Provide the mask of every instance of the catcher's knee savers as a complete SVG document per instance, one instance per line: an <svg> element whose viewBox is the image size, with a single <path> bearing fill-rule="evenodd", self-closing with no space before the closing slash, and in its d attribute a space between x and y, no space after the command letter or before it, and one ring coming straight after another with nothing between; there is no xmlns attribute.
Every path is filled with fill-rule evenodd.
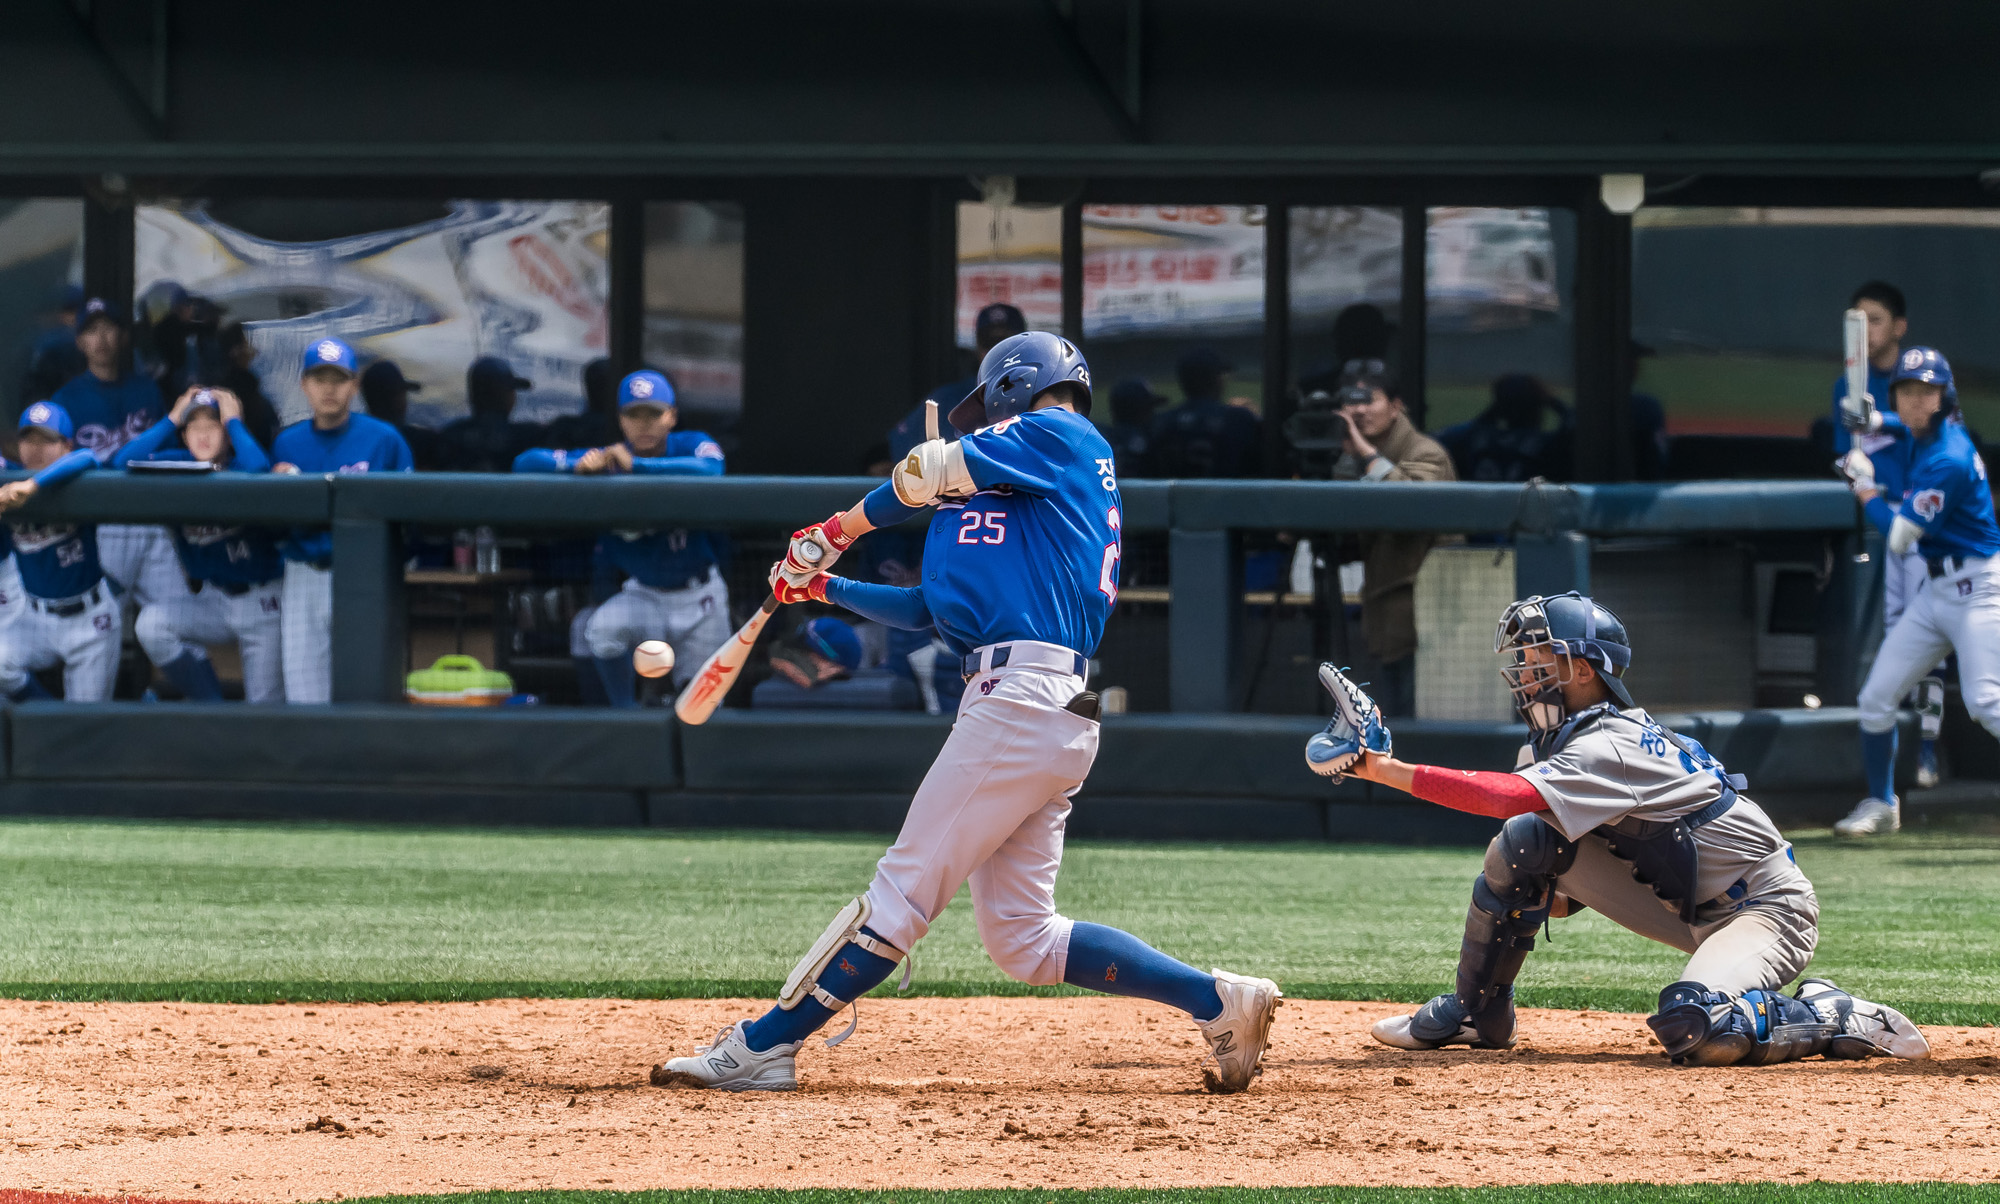
<svg viewBox="0 0 2000 1204"><path fill-rule="evenodd" d="M863 929L871 911L866 897L858 897L842 908L788 976L778 1000L780 1009L791 1010L808 996L835 1013L853 1004L854 1000L845 1000L821 987L817 979L841 948L851 943L876 956L904 963L904 974L899 989L908 989L914 962L907 954ZM825 1042L829 1047L838 1045L854 1032L858 1022L858 1011L846 1030Z"/></svg>
<svg viewBox="0 0 2000 1204"><path fill-rule="evenodd" d="M1876 1052L1870 1043L1841 1035L1841 1024L1822 1016L1811 1003L1770 991L1752 990L1735 999L1691 980L1672 983L1661 992L1658 1012L1647 1019L1667 1055L1677 1064L1702 1066L1765 1065L1792 1061L1822 1053L1839 1058L1866 1058Z"/></svg>
<svg viewBox="0 0 2000 1204"><path fill-rule="evenodd" d="M1489 846L1482 875L1475 880L1457 975L1456 996L1486 1043L1505 1046L1513 1037L1512 1007L1488 1010L1504 989L1512 984L1534 942L1534 933L1551 916L1555 880L1573 865L1578 848L1554 828L1531 813L1510 818Z"/></svg>

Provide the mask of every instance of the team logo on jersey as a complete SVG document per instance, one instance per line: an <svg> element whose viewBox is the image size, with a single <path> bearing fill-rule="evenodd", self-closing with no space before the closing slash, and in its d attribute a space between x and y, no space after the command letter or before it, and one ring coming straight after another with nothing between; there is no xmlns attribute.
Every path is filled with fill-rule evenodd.
<svg viewBox="0 0 2000 1204"><path fill-rule="evenodd" d="M316 345L315 354L323 362L334 363L339 361L341 357L341 345L332 340L325 340Z"/></svg>
<svg viewBox="0 0 2000 1204"><path fill-rule="evenodd" d="M1904 369L1914 369L1920 366L1924 361L1924 351L1913 349L1904 354L1902 364Z"/></svg>
<svg viewBox="0 0 2000 1204"><path fill-rule="evenodd" d="M1913 511L1917 516L1925 520L1934 519L1942 510L1945 500L1943 491L1936 489L1925 489L1918 492L1912 496L1910 504Z"/></svg>

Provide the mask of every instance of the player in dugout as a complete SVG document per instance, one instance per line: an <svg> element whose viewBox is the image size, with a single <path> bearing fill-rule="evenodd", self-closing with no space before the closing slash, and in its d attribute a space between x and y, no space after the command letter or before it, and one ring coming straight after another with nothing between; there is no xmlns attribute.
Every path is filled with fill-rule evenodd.
<svg viewBox="0 0 2000 1204"><path fill-rule="evenodd" d="M1454 988L1410 1014L1385 1018L1371 1028L1375 1040L1405 1050L1512 1047L1517 1036L1513 985L1543 924L1589 907L1631 931L1691 954L1681 978L1664 988L1648 1024L1674 1063L1702 1066L1779 1063L1819 1054L1838 1059L1929 1057L1928 1041L1899 1011L1849 995L1822 978L1803 978L1791 996L1781 990L1807 968L1818 939L1818 902L1789 845L1760 807L1740 792L1747 787L1691 739L1670 731L1636 705L1622 679L1633 658L1630 640L1617 616L1588 597L1574 593L1517 600L1500 617L1495 650L1507 658L1501 673L1533 735L1513 773L1466 771L1400 762L1375 702L1333 665L1319 672L1336 705L1334 719L1306 745L1307 764L1325 777L1352 774L1449 808L1504 820L1473 886Z"/></svg>

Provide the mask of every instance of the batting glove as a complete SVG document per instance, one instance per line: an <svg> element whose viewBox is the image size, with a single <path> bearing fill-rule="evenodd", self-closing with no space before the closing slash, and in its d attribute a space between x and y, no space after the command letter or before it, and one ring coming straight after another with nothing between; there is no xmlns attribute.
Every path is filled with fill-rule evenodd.
<svg viewBox="0 0 2000 1204"><path fill-rule="evenodd" d="M769 579L770 588L781 604L794 604L807 601L828 602L826 591L826 573L815 573L808 577L803 585L794 585L788 580L784 571L785 562L781 561L773 564Z"/></svg>
<svg viewBox="0 0 2000 1204"><path fill-rule="evenodd" d="M1310 739L1305 749L1308 766L1317 774L1339 781L1365 752L1389 757L1392 753L1392 735L1381 719L1379 707L1370 696L1346 676L1344 671L1329 663L1319 666L1319 680L1333 698L1335 712L1325 730Z"/></svg>
<svg viewBox="0 0 2000 1204"><path fill-rule="evenodd" d="M1857 447L1833 462L1835 470L1846 479L1852 492L1858 496L1878 491L1878 486L1872 459Z"/></svg>
<svg viewBox="0 0 2000 1204"><path fill-rule="evenodd" d="M1863 393L1857 398L1850 395L1843 396L1840 403L1842 425L1851 432L1868 434L1879 430L1884 422L1871 394Z"/></svg>
<svg viewBox="0 0 2000 1204"><path fill-rule="evenodd" d="M844 532L840 520L841 516L837 514L824 521L794 533L779 571L790 586L803 589L812 576L830 569L844 551L852 545L855 537Z"/></svg>

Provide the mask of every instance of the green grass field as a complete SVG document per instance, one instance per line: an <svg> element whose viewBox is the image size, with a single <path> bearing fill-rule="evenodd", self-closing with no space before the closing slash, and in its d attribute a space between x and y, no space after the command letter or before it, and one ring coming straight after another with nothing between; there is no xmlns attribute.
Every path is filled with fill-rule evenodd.
<svg viewBox="0 0 2000 1204"><path fill-rule="evenodd" d="M1864 1204L1892 1199L1900 1204L1964 1204L2000 1200L2000 1186L1928 1183L1892 1185L1835 1183L1662 1185L1617 1183L1462 1189L1331 1187L1262 1189L1246 1188L1190 1188L1155 1190L1098 1190L690 1191L606 1192L564 1191L355 1198L345 1204L752 1204L764 1200L787 1204Z"/></svg>
<svg viewBox="0 0 2000 1204"><path fill-rule="evenodd" d="M882 842L873 837L15 820L0 823L0 921L12 938L0 950L0 993L33 998L213 1000L768 995L841 901L864 888ZM1478 850L1341 845L1145 845L1075 842L1067 854L1057 901L1067 914L1126 927L1185 960L1273 975L1296 997L1422 1000L1444 987L1452 968ZM1810 833L1798 837L1799 860L1821 890L1823 935L1814 971L1934 1024L2000 1021L2000 836L1914 834L1862 848ZM1676 977L1682 958L1588 913L1559 923L1530 960L1520 994L1530 1004L1648 1011L1660 986ZM916 990L933 994L997 994L1029 991L1001 977L978 947L968 901L960 899L917 950Z"/></svg>

